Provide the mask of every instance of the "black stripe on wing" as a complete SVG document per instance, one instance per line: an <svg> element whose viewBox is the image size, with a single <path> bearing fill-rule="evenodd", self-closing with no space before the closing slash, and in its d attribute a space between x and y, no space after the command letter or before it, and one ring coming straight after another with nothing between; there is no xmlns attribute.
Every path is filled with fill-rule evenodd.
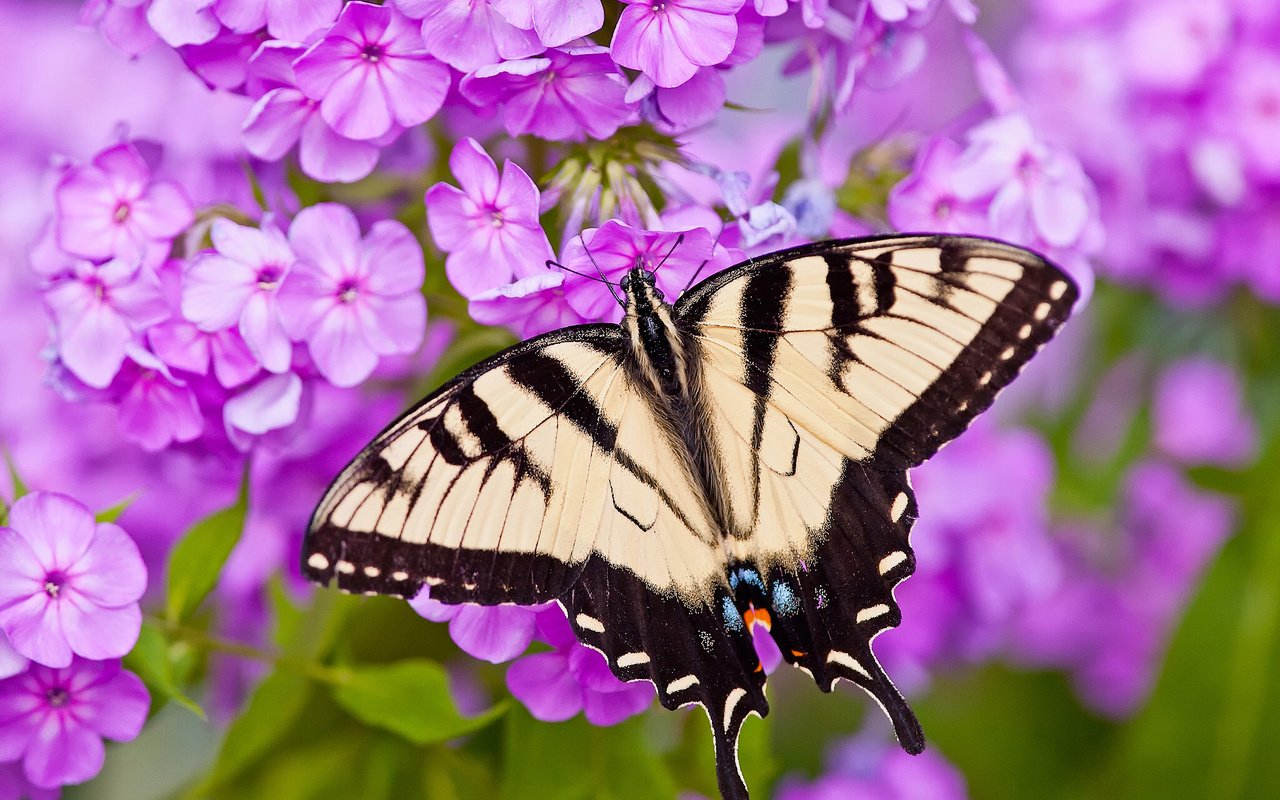
<svg viewBox="0 0 1280 800"><path fill-rule="evenodd" d="M737 745L740 728L749 714L766 715L769 707L764 694L765 676L744 623L726 586L722 585L703 599L657 594L628 571L594 557L589 560L579 579L561 601L580 641L604 654L613 673L623 681L647 680L655 684L661 704L670 709L698 703L707 711L715 740L718 784L724 800L745 800L749 796L737 762Z"/></svg>

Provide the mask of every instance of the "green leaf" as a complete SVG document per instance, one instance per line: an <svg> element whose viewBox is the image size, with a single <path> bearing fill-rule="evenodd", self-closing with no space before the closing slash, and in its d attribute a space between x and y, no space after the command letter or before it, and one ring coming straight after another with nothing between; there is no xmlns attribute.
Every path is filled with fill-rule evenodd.
<svg viewBox="0 0 1280 800"><path fill-rule="evenodd" d="M309 679L291 671L277 671L266 678L257 688L242 714L228 727L216 761L204 783L193 792L198 796L217 795L213 790L229 783L266 756L275 753L276 745L290 730L294 722L306 708L311 695L311 683Z"/></svg>
<svg viewBox="0 0 1280 800"><path fill-rule="evenodd" d="M134 493L113 505L96 513L95 516L96 521L100 523L115 523L123 513L137 498L138 494Z"/></svg>
<svg viewBox="0 0 1280 800"><path fill-rule="evenodd" d="M233 506L216 512L196 523L176 544L169 559L166 616L170 622L177 623L187 620L215 586L223 566L242 534L247 510L247 469L237 502Z"/></svg>
<svg viewBox="0 0 1280 800"><path fill-rule="evenodd" d="M437 743L475 731L489 724L507 710L505 704L498 704L477 717L462 717L454 704L444 669L437 663L420 659L410 659L387 665L363 666L345 669L346 678L334 687L333 698L353 716L369 725L389 730L418 745Z"/></svg>
<svg viewBox="0 0 1280 800"><path fill-rule="evenodd" d="M10 502L15 502L29 492L18 472L11 454L7 448L0 446L0 455L2 455L9 474L13 495ZM1 497L0 499L0 525L5 525L8 521L9 507Z"/></svg>
<svg viewBox="0 0 1280 800"><path fill-rule="evenodd" d="M202 719L206 718L203 709L182 691L176 676L169 642L163 633L150 622L144 622L137 642L131 651L124 659L124 666L139 676L152 694L153 701L171 700L178 703Z"/></svg>
<svg viewBox="0 0 1280 800"><path fill-rule="evenodd" d="M521 707L508 713L502 788L502 797L506 800L660 800L676 797L676 787L669 771L644 734L644 717L636 717L612 727L596 728L580 716L563 723L546 724L536 721Z"/></svg>
<svg viewBox="0 0 1280 800"><path fill-rule="evenodd" d="M463 750L445 746L434 747L423 769L425 795L432 800L472 800L476 798L494 798L498 796L498 787L491 767L482 760Z"/></svg>

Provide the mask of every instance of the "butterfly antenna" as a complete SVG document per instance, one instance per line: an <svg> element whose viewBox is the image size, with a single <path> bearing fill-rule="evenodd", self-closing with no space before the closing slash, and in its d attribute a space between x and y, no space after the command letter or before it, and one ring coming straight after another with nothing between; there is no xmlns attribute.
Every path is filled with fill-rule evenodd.
<svg viewBox="0 0 1280 800"><path fill-rule="evenodd" d="M611 286L613 284L600 276L582 272L569 267L553 259L548 259L545 263L547 269L556 268L587 279L605 283Z"/></svg>
<svg viewBox="0 0 1280 800"><path fill-rule="evenodd" d="M677 238L668 251L654 268L650 272L651 275L656 275L657 271L663 266L678 247L683 243L684 238L684 234L680 233Z"/></svg>
<svg viewBox="0 0 1280 800"><path fill-rule="evenodd" d="M702 271L712 258L710 257L702 262L681 291L681 295L688 291L690 287L694 284ZM719 240L725 229L726 225L722 222L721 228L717 233L713 241L712 254L714 258L714 249L718 246Z"/></svg>
<svg viewBox="0 0 1280 800"><path fill-rule="evenodd" d="M580 232L578 235L579 240L582 244L584 250L596 271L599 276L599 280L608 286L610 293L622 309L626 309L626 304L618 294L613 283L606 279L602 270L599 266Z"/></svg>

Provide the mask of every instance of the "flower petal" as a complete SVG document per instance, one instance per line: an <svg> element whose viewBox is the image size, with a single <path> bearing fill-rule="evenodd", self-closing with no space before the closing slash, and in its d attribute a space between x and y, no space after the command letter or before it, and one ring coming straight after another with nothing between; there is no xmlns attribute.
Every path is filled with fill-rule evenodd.
<svg viewBox="0 0 1280 800"><path fill-rule="evenodd" d="M137 603L115 608L106 608L95 605L91 600L75 591L64 591L55 605L61 630L70 648L77 654L85 658L96 660L119 658L127 654L137 641L141 627L141 611Z"/></svg>
<svg viewBox="0 0 1280 800"><path fill-rule="evenodd" d="M88 550L94 536L96 523L92 515L83 504L63 494L50 492L33 492L17 500L10 509L9 524L30 546L37 560L48 570L67 569Z"/></svg>
<svg viewBox="0 0 1280 800"><path fill-rule="evenodd" d="M513 606L484 607L468 604L462 606L450 623L450 636L463 651L476 658L494 663L502 663L520 656L532 641L535 628L535 614L524 608Z"/></svg>
<svg viewBox="0 0 1280 800"><path fill-rule="evenodd" d="M347 207L333 203L322 203L304 209L297 214L289 228L289 240L299 258L318 268L319 272L336 283L355 274L361 261L361 239L359 225L353 212Z"/></svg>
<svg viewBox="0 0 1280 800"><path fill-rule="evenodd" d="M322 375L336 386L343 387L355 386L367 378L372 372L377 363L377 356L363 336L357 314L351 309L338 306L326 314L308 341L309 349Z"/></svg>
<svg viewBox="0 0 1280 800"><path fill-rule="evenodd" d="M76 715L82 724L104 737L117 741L130 741L139 734L146 720L151 696L138 676L126 670L120 669L106 681L100 681L76 693Z"/></svg>
<svg viewBox="0 0 1280 800"><path fill-rule="evenodd" d="M141 597L147 585L147 571L139 551L132 538L120 527L111 523L98 523L92 541L86 551L65 573L75 591L97 605L115 607L137 602Z"/></svg>
<svg viewBox="0 0 1280 800"><path fill-rule="evenodd" d="M102 740L96 733L80 725L67 715L49 714L28 746L24 760L27 777L37 786L51 788L67 784L81 783L98 774L104 762L105 752Z"/></svg>
<svg viewBox="0 0 1280 800"><path fill-rule="evenodd" d="M567 720L577 714L582 708L583 703L581 687L567 666L567 660L562 654L553 652L530 655L515 661L508 669L506 677L507 686L513 695L523 703L534 717L542 721L555 722Z"/></svg>

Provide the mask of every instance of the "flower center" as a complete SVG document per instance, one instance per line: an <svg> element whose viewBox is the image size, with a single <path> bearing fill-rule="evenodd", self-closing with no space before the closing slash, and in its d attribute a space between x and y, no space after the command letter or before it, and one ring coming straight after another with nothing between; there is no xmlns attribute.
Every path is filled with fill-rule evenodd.
<svg viewBox="0 0 1280 800"><path fill-rule="evenodd" d="M57 570L46 575L43 590L52 599L58 599L62 588L66 581L66 576Z"/></svg>
<svg viewBox="0 0 1280 800"><path fill-rule="evenodd" d="M953 208L953 200L949 197L942 197L937 200L934 206L934 217L940 220L945 220L951 215Z"/></svg>
<svg viewBox="0 0 1280 800"><path fill-rule="evenodd" d="M257 285L260 290L269 291L275 289L280 280L283 271L278 267L274 265L268 265L259 270L257 277Z"/></svg>
<svg viewBox="0 0 1280 800"><path fill-rule="evenodd" d="M654 13L665 13L665 2L660 1L651 3L651 8Z"/></svg>
<svg viewBox="0 0 1280 800"><path fill-rule="evenodd" d="M116 206L113 213L113 218L116 224L122 224L129 219L131 212L131 208L127 201L119 201Z"/></svg>
<svg viewBox="0 0 1280 800"><path fill-rule="evenodd" d="M357 299L359 286L357 282L348 278L340 283L337 290L337 295L340 302L345 303L352 303Z"/></svg>
<svg viewBox="0 0 1280 800"><path fill-rule="evenodd" d="M1032 155L1028 154L1022 157L1017 167L1016 172L1021 182L1026 183L1032 183L1038 178L1040 171L1038 162Z"/></svg>
<svg viewBox="0 0 1280 800"><path fill-rule="evenodd" d="M495 210L490 212L490 223L493 228L499 229L505 226L505 220L501 212Z"/></svg>
<svg viewBox="0 0 1280 800"><path fill-rule="evenodd" d="M378 44L369 44L364 47L361 54L363 58L373 63L377 62L382 58L385 53L384 48Z"/></svg>
<svg viewBox="0 0 1280 800"><path fill-rule="evenodd" d="M51 687L46 692L46 699L50 706L54 708L59 708L65 705L70 698L70 694L65 688L59 687Z"/></svg>

